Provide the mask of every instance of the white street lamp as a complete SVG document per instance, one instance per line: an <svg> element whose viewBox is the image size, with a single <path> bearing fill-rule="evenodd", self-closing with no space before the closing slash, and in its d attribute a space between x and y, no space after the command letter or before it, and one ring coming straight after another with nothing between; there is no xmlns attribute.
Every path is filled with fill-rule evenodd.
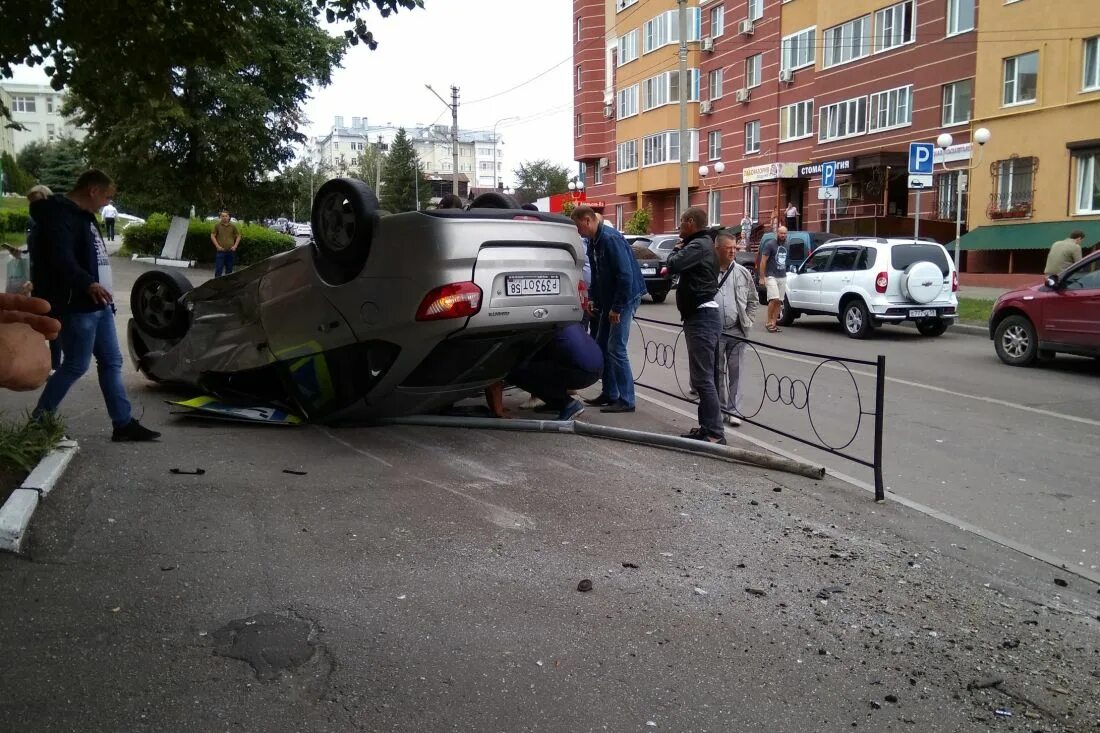
<svg viewBox="0 0 1100 733"><path fill-rule="evenodd" d="M974 163L954 168L946 166L946 151L953 143L953 137L948 133L941 134L936 141L936 145L942 152L941 165L945 172L959 172L957 189L956 236L954 244L954 263L956 274L959 271L963 194L967 189L968 179L968 174L981 165L985 145L991 138L991 132L985 127L975 130L972 138L979 146L978 158Z"/></svg>

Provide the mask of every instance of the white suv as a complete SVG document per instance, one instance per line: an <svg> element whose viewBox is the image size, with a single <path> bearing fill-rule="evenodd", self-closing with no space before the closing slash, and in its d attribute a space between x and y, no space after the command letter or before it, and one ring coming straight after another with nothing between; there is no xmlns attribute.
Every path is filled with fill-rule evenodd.
<svg viewBox="0 0 1100 733"><path fill-rule="evenodd" d="M919 332L926 336L940 336L957 318L958 275L944 246L933 241L895 238L847 238L830 240L816 249L798 269L787 276L787 295L781 310L780 325L789 326L801 315L830 315L838 318L848 336L860 339L869 337L874 327L887 322L914 321Z"/></svg>

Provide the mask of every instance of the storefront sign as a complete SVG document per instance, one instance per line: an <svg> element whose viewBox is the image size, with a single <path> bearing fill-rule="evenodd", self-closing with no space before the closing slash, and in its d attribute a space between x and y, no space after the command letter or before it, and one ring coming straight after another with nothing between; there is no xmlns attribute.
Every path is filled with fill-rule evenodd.
<svg viewBox="0 0 1100 733"><path fill-rule="evenodd" d="M823 163L815 163L798 166L797 177L802 178L810 178L820 176ZM852 159L837 159L837 174L849 172L852 166Z"/></svg>
<svg viewBox="0 0 1100 733"><path fill-rule="evenodd" d="M748 183L773 180L784 178L794 178L798 177L798 163L771 163L762 165L748 167L743 170L743 182Z"/></svg>
<svg viewBox="0 0 1100 733"><path fill-rule="evenodd" d="M964 160L969 160L972 156L972 146L969 142L950 146L945 149L937 148L934 150L933 159L935 164Z"/></svg>

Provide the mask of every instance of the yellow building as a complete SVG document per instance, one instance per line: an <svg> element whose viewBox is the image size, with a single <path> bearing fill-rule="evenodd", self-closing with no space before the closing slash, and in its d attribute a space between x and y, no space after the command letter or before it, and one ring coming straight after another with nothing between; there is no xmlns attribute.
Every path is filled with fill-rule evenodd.
<svg viewBox="0 0 1100 733"><path fill-rule="evenodd" d="M967 272L1041 273L1050 244L1078 228L1086 233L1085 248L1100 243L1100 1L998 0L981 3L972 131L985 127L992 137L984 147L982 162L973 172L970 185L969 233L962 238L962 249L967 250Z"/></svg>

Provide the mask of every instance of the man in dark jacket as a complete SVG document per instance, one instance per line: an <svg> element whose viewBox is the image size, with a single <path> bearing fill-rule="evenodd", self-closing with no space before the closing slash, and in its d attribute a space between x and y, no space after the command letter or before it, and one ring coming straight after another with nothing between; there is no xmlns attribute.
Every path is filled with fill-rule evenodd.
<svg viewBox="0 0 1100 733"><path fill-rule="evenodd" d="M103 171L89 170L82 174L69 194L52 196L31 204L30 214L36 223L38 243L36 247L37 261L32 260L35 294L51 303L51 313L61 321L62 364L47 382L34 411L35 415L56 412L68 391L87 372L94 354L97 363L99 382L114 429L113 441L147 441L156 439L160 434L144 427L132 417L131 407L122 382L122 358L115 326L110 260L94 214L114 196L115 184Z"/></svg>
<svg viewBox="0 0 1100 733"><path fill-rule="evenodd" d="M578 206L570 214L581 237L589 239L593 274L593 285L590 297L593 306L599 313L597 341L604 355L603 383L601 393L597 398L586 400L587 404L604 406L601 412L633 412L635 408L634 384L627 349L631 323L646 288L639 266L622 234L602 221L593 209L587 206Z"/></svg>
<svg viewBox="0 0 1100 733"><path fill-rule="evenodd" d="M681 275L676 294L677 307L683 321L688 355L691 386L699 396L699 425L683 437L725 444L724 432L714 373L722 323L716 296L718 288L718 261L713 240L706 232L707 215L704 210L695 207L685 210L680 221L681 241L669 256L666 264L671 273Z"/></svg>

